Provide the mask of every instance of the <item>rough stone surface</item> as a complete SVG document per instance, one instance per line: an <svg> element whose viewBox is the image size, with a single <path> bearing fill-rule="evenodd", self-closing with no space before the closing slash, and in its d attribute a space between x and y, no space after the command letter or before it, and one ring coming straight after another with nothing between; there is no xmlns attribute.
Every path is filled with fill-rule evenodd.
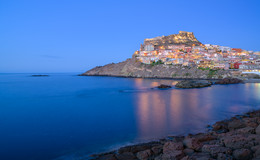
<svg viewBox="0 0 260 160"><path fill-rule="evenodd" d="M188 148L196 150L194 151L199 151L201 149L202 145L198 140L198 139L193 138L189 137L186 137L183 142L183 144Z"/></svg>
<svg viewBox="0 0 260 160"><path fill-rule="evenodd" d="M231 130L242 128L247 126L244 124L245 123L240 120L234 120L229 123L228 124L228 129Z"/></svg>
<svg viewBox="0 0 260 160"><path fill-rule="evenodd" d="M147 160L152 154L152 153L150 149L142 151L141 151L136 154L138 155L136 155L138 159L143 160Z"/></svg>
<svg viewBox="0 0 260 160"><path fill-rule="evenodd" d="M171 160L180 159L184 157L184 153L180 150L175 150L169 153L166 153L162 154L162 160Z"/></svg>
<svg viewBox="0 0 260 160"><path fill-rule="evenodd" d="M257 158L260 158L260 147L258 147L258 148L255 152L254 156Z"/></svg>
<svg viewBox="0 0 260 160"><path fill-rule="evenodd" d="M238 160L250 160L252 158L252 154L250 150L248 149L238 149L234 151L233 154L234 158Z"/></svg>
<svg viewBox="0 0 260 160"><path fill-rule="evenodd" d="M233 160L234 159L231 155L220 153L219 153L217 157L217 160Z"/></svg>
<svg viewBox="0 0 260 160"><path fill-rule="evenodd" d="M183 150L184 154L188 155L192 155L194 152L194 150L189 148L186 148Z"/></svg>
<svg viewBox="0 0 260 160"><path fill-rule="evenodd" d="M232 153L232 150L229 148L224 147L217 145L204 145L202 148L202 152L206 152L211 154L212 157L217 158L217 157L219 153L230 154Z"/></svg>
<svg viewBox="0 0 260 160"><path fill-rule="evenodd" d="M239 129L236 131L242 134L254 134L255 133L255 129L252 127L247 127Z"/></svg>
<svg viewBox="0 0 260 160"><path fill-rule="evenodd" d="M256 134L260 135L260 124L256 129Z"/></svg>
<svg viewBox="0 0 260 160"><path fill-rule="evenodd" d="M176 142L166 142L163 147L163 153L166 154L170 153L175 150L183 150L184 147L183 146L182 142L174 143Z"/></svg>
<svg viewBox="0 0 260 160"><path fill-rule="evenodd" d="M154 154L155 155L159 155L161 153L162 153L163 148L162 150L163 146L161 145L157 145L159 146L155 146L151 148L151 149Z"/></svg>
<svg viewBox="0 0 260 160"><path fill-rule="evenodd" d="M207 87L212 85L212 83L206 80L195 80L197 81L193 80L184 80L186 81L181 81L176 84L175 87L180 88L198 88Z"/></svg>

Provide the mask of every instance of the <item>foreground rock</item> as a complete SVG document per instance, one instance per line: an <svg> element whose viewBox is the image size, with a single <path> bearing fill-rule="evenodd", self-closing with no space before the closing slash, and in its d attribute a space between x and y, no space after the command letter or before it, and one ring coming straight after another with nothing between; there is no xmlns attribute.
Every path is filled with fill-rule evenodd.
<svg viewBox="0 0 260 160"><path fill-rule="evenodd" d="M236 78L225 78L223 79L218 81L214 84L234 84L243 83L243 80Z"/></svg>
<svg viewBox="0 0 260 160"><path fill-rule="evenodd" d="M259 160L260 158L260 110L258 111L251 112L244 115L234 117L228 120L221 121L214 124L212 131L205 133L199 133L194 135L180 136L176 136L169 138L159 140L159 141L136 145L123 147L118 150L107 153L95 155L91 158L99 160L103 159L110 160L149 160L191 160L211 160L215 159L222 160L252 160L250 159Z"/></svg>
<svg viewBox="0 0 260 160"><path fill-rule="evenodd" d="M199 88L211 86L213 84L209 81L205 80L184 80L186 81L181 81L176 84L175 87L180 88Z"/></svg>
<svg viewBox="0 0 260 160"><path fill-rule="evenodd" d="M157 88L161 89L165 89L172 88L171 86L162 84L157 87Z"/></svg>

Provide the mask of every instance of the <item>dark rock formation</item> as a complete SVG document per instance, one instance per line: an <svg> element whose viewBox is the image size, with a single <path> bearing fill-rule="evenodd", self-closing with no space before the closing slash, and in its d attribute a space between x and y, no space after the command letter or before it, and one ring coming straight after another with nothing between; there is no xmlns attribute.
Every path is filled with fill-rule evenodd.
<svg viewBox="0 0 260 160"><path fill-rule="evenodd" d="M236 78L225 78L223 79L218 81L214 84L234 84L243 83L243 80Z"/></svg>
<svg viewBox="0 0 260 160"><path fill-rule="evenodd" d="M48 75L30 75L33 77L46 77L50 75Z"/></svg>
<svg viewBox="0 0 260 160"><path fill-rule="evenodd" d="M180 88L198 88L207 87L212 85L212 83L206 80L184 80L186 81L181 81L176 84L175 87Z"/></svg>
<svg viewBox="0 0 260 160"><path fill-rule="evenodd" d="M165 89L172 88L171 86L162 84L157 87L157 88L161 89Z"/></svg>
<svg viewBox="0 0 260 160"><path fill-rule="evenodd" d="M190 134L185 137L181 136L173 136L169 139L162 139L158 141L136 145L124 147L118 150L102 154L94 155L93 158L94 159L102 160L100 159L118 160L125 159L132 160L136 159L145 160L168 160L172 159L181 160L214 159L223 160L246 160L253 159L255 160L260 159L260 114L260 110L252 112L243 115L234 117L228 120L220 121L213 125L213 130L206 133L199 133L194 135ZM226 132L218 132L223 130L224 128Z"/></svg>

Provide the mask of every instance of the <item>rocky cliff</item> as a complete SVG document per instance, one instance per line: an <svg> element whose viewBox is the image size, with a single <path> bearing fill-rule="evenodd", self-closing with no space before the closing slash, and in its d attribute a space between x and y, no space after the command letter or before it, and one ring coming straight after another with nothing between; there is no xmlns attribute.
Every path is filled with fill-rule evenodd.
<svg viewBox="0 0 260 160"><path fill-rule="evenodd" d="M220 70L216 71L208 70L202 70L198 69L195 67L190 67L178 65L172 65L158 64L156 65L144 64L139 61L134 56L130 59L126 59L128 60L118 63L114 63L108 64L104 66L99 66L92 69L80 75L85 76L115 76L124 77L147 78L166 78L187 79L219 79L232 76L230 75L232 74L228 71Z"/></svg>

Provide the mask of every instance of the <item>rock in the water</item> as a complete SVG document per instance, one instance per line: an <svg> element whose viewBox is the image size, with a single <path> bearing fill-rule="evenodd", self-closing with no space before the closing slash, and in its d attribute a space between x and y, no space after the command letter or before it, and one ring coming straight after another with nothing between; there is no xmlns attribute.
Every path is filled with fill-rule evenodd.
<svg viewBox="0 0 260 160"><path fill-rule="evenodd" d="M207 87L212 85L212 83L206 80L183 80L185 81L181 81L176 84L175 87L180 88L198 88Z"/></svg>
<svg viewBox="0 0 260 160"><path fill-rule="evenodd" d="M163 84L160 85L156 88L162 89L173 88L171 86Z"/></svg>
<svg viewBox="0 0 260 160"><path fill-rule="evenodd" d="M243 80L236 78L225 78L223 79L218 81L214 84L234 84L243 83Z"/></svg>
<svg viewBox="0 0 260 160"><path fill-rule="evenodd" d="M50 75L48 75L30 75L33 77L46 77Z"/></svg>
<svg viewBox="0 0 260 160"><path fill-rule="evenodd" d="M219 132L220 133L224 133L228 131L228 126L227 122L223 121L219 121L221 122L216 122L212 127L214 128L211 130Z"/></svg>

